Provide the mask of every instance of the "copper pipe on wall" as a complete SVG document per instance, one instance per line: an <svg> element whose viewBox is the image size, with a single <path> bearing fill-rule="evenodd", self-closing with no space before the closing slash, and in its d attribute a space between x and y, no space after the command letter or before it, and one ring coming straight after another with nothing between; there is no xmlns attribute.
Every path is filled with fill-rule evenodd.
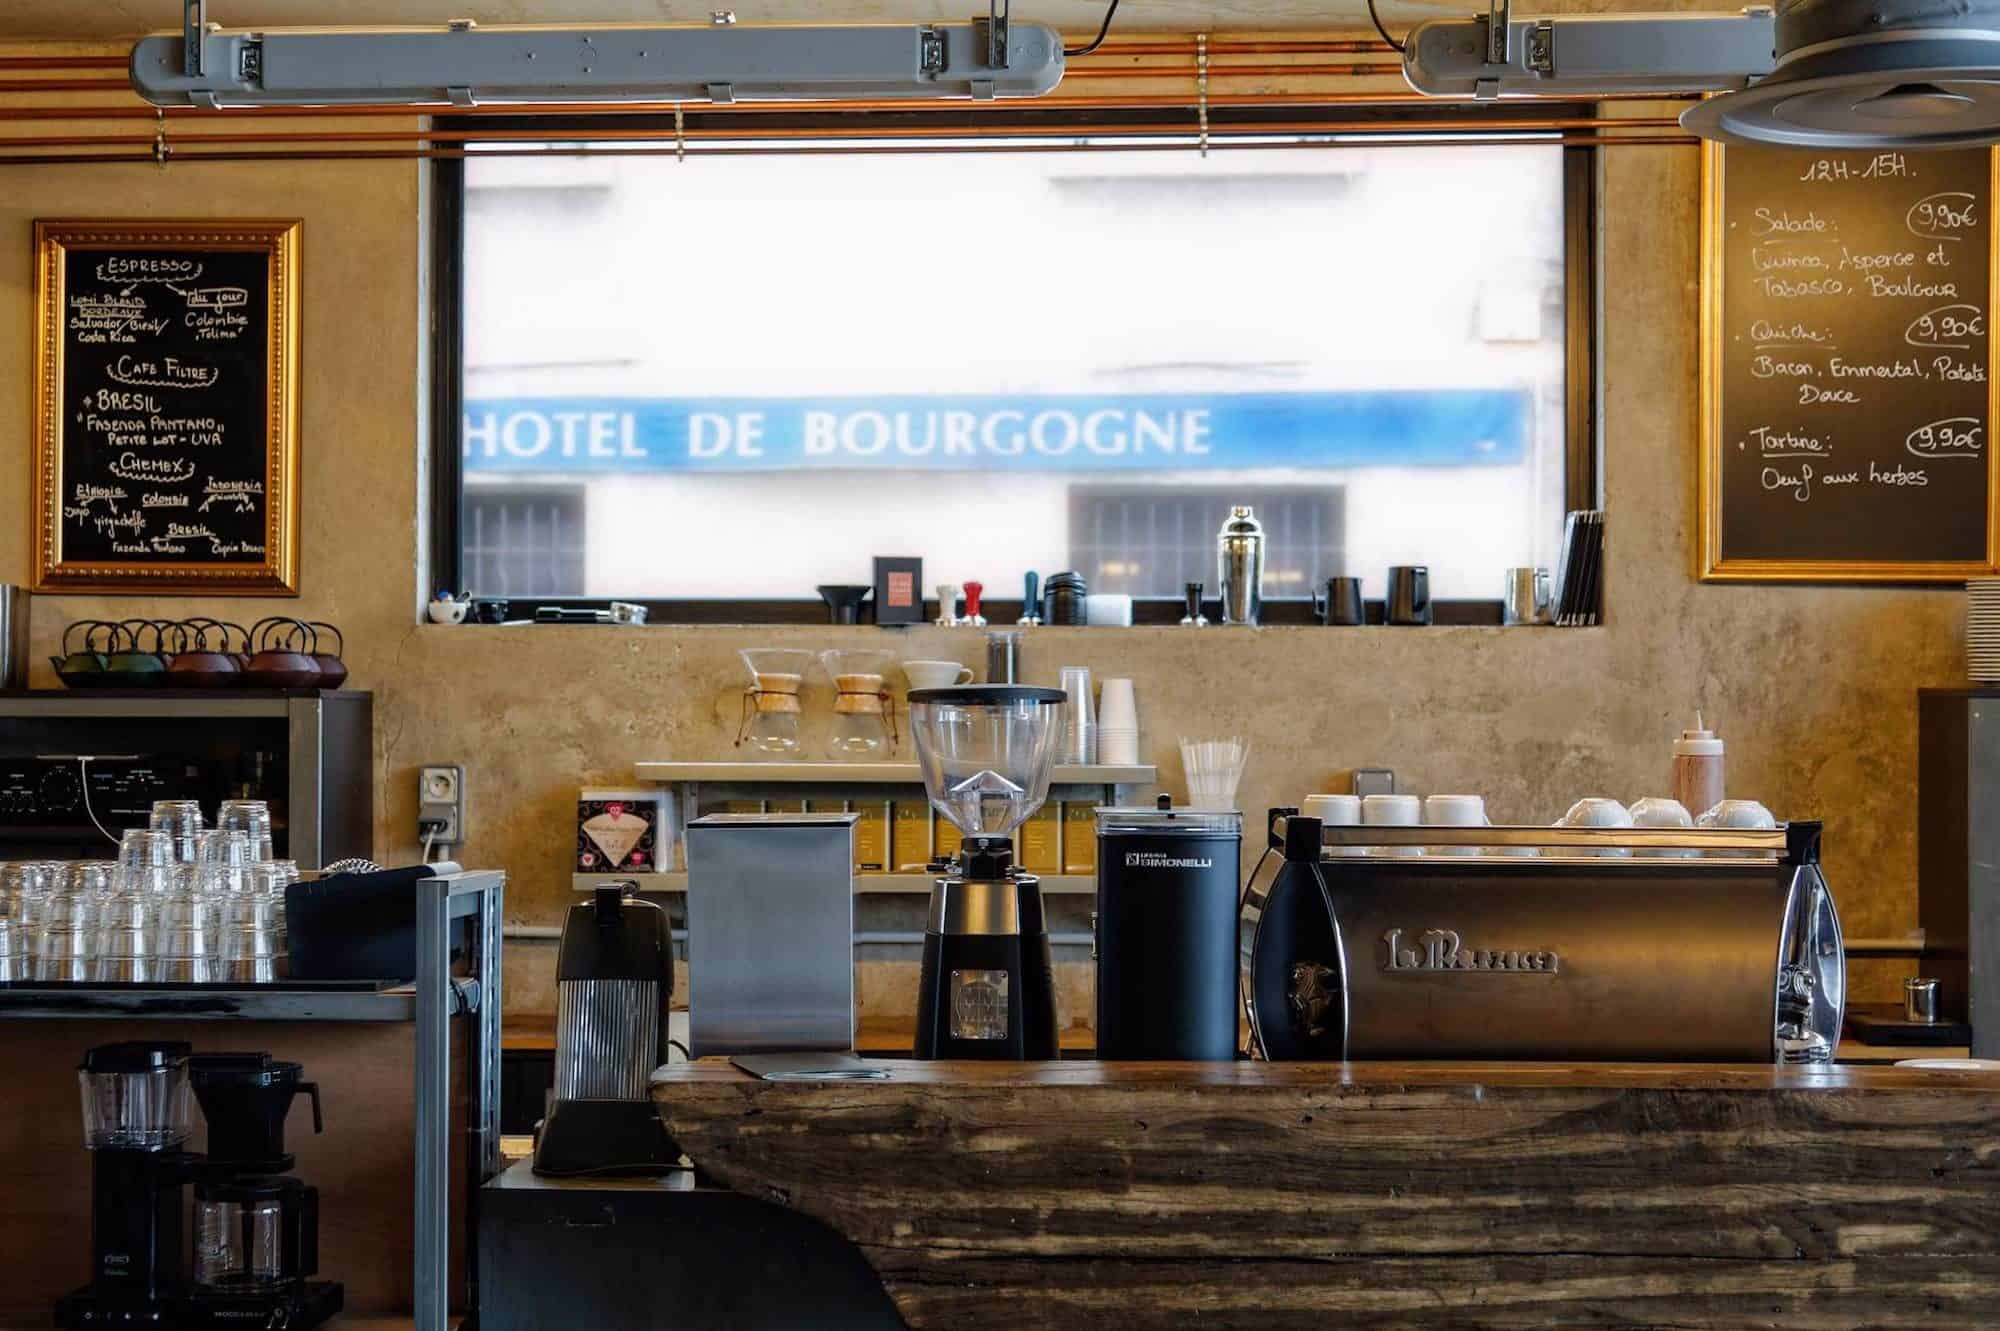
<svg viewBox="0 0 2000 1331"><path fill-rule="evenodd" d="M170 157L211 145L416 143L505 144L581 144L647 142L704 142L911 139L941 140L973 137L961 128L933 126L898 130L893 134L871 129L776 128L687 129L677 135L671 130L596 131L586 136L530 131L346 131L297 134L233 134L169 136L165 141ZM1341 135L1385 141L1436 133L1411 127L1371 122L1287 121L1225 127L1214 132L1259 135ZM1496 131L1533 135L1578 130L1670 129L1676 122L1670 118L1654 120L1599 120L1579 118L1538 122L1488 122L1455 138L1460 144L1487 142ZM1119 139L1188 135L1184 124L1108 124L1086 127L1023 127L1007 131L1009 140L1090 137ZM149 135L0 136L0 150L70 147L146 147L149 151L161 140ZM1100 149L1117 151L1119 144L1099 144Z"/></svg>
<svg viewBox="0 0 2000 1331"><path fill-rule="evenodd" d="M1314 77L1348 78L1385 76L1399 74L1401 69L1400 61L1381 61L1334 65L1261 65L1209 67L1210 80L1231 78ZM1168 78L1187 75L1189 71L1178 66L1143 65L1120 68L1067 69L1063 79L1089 81L1115 79Z"/></svg>
<svg viewBox="0 0 2000 1331"><path fill-rule="evenodd" d="M130 63L128 57L121 55L99 56L0 56L0 69L126 69Z"/></svg>
<svg viewBox="0 0 2000 1331"><path fill-rule="evenodd" d="M816 128L734 128L636 129L595 128L583 135L575 131L446 129L191 133L166 136L167 147L175 154L193 146L229 144L457 142L473 145L488 143L577 143L734 141L744 139L791 139L968 138L978 131L956 126L909 127L886 131L878 127ZM1226 126L1216 132L1244 134L1334 134L1392 138L1453 132L1449 127L1416 126L1391 122L1297 120ZM1460 136L1482 140L1496 132L1534 133L1584 130L1669 129L1678 123L1674 118L1567 117L1543 119L1483 120ZM1104 137L1178 135L1190 132L1184 124L1110 122L1087 126L1020 126L1007 129L1007 138L1071 138L1083 134ZM91 146L150 147L159 140L155 135L107 134L0 137L0 149Z"/></svg>
<svg viewBox="0 0 2000 1331"><path fill-rule="evenodd" d="M382 117L413 119L429 115L474 116L567 115L606 118L624 115L672 115L675 103L562 104L455 107L439 104L387 107L281 107L202 109L179 107L158 109L135 101L130 107L95 106L19 108L0 107L0 121L130 119L152 123L163 114L170 121L193 119L215 122L249 118L285 120ZM1211 107L1472 105L1474 98L1437 98L1411 92L1385 91L1346 93L1214 94L1208 100ZM812 102L813 113L954 111L975 114L1021 111L1020 104L997 101L856 101ZM1035 108L1053 111L1135 109L1192 105L1180 99L1145 96L1050 97L1036 100ZM721 105L702 103L680 104L706 115L799 114L801 103L744 103ZM1689 99L1647 93L1588 98L1589 102L1684 102Z"/></svg>
<svg viewBox="0 0 2000 1331"><path fill-rule="evenodd" d="M319 149L308 151L174 152L162 163L151 153L0 155L0 166L37 165L140 164L166 166L207 162L466 160L488 157L531 157L545 160L552 155L547 149L411 148L397 149ZM796 155L908 155L942 153L1033 152L1102 152L1100 145L1051 143L1031 145L957 145L947 148L910 144L770 148L712 147L689 151L682 145L626 148L593 152L588 150L557 151L558 156L646 157ZM1492 146L1693 147L1700 141L1691 134L1620 135L1567 134L1481 137L1475 141L1411 139L1397 141L1397 148ZM1283 144L1237 143L1212 136L1207 147L1212 151L1253 148L1263 149L1332 150L1380 146L1370 138ZM1128 151L1195 152L1193 133L1183 129L1183 143L1136 142L1125 146Z"/></svg>

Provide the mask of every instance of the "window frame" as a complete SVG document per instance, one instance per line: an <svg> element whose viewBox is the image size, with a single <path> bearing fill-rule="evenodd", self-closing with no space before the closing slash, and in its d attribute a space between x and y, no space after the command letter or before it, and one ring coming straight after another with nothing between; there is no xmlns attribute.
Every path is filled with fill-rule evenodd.
<svg viewBox="0 0 2000 1331"><path fill-rule="evenodd" d="M459 590L463 575L464 494L463 407L465 280L465 155L461 153L437 157L432 164L431 399L428 582L431 588ZM1565 305L1565 511L1601 507L1601 442L1598 436L1598 148L1551 134L1563 152ZM754 127L730 131L745 137L810 137L814 131L874 129L885 139L910 130L961 128L967 137L1061 130L1087 134L1102 115L1065 108L1032 110L836 110L765 112L754 117ZM534 597L533 606L604 610L615 600L645 607L650 625L740 625L825 624L828 610L819 599ZM678 118L643 115L437 117L439 130L485 130L585 143L605 129L694 131L744 120L740 112L689 110ZM1479 120L1498 116L1487 107L1441 104L1324 107L1322 113L1348 123L1363 119L1422 133L1479 137ZM1242 108L1214 135L1267 133L1280 114L1287 133L1311 118L1309 107ZM1502 602L1497 598L1433 602L1438 625L1497 625L1503 623ZM1119 111L1120 133L1184 133L1186 116L1177 108ZM1311 597L1266 597L1261 623L1316 624ZM1181 597L1136 598L1134 626L1177 625L1185 611ZM994 625L1012 624L1023 612L1021 601L990 597L982 607ZM1368 623L1386 622L1382 600L1366 602ZM1553 120L1578 109L1555 105L1543 113ZM927 620L940 614L933 598L924 602ZM1503 135L1518 143L1518 129Z"/></svg>

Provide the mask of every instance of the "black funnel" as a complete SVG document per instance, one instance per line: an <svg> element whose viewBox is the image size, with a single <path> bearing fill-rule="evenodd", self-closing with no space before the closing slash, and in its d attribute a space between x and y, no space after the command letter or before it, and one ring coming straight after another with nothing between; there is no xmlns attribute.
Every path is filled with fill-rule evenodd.
<svg viewBox="0 0 2000 1331"><path fill-rule="evenodd" d="M852 625L860 622L859 613L861 604L872 593L872 587L867 585L843 585L829 584L816 586L816 590L828 607L829 623L837 625Z"/></svg>
<svg viewBox="0 0 2000 1331"><path fill-rule="evenodd" d="M267 1053L197 1054L190 1061L190 1083L208 1126L208 1162L221 1165L260 1166L266 1172L283 1172L291 1167L284 1145L284 1125L294 1097L303 1092L311 1097L315 1133L323 1130L317 1084L300 1081L301 1065L272 1060Z"/></svg>

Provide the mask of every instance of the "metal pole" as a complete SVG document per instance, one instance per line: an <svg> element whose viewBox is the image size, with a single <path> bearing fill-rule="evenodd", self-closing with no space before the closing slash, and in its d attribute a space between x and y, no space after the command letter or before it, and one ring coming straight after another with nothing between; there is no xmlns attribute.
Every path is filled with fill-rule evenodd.
<svg viewBox="0 0 2000 1331"><path fill-rule="evenodd" d="M433 877L416 883L416 995L414 1244L413 1309L415 1331L447 1331L448 1214L449 1210L449 1023L451 1002L448 916L450 881Z"/></svg>

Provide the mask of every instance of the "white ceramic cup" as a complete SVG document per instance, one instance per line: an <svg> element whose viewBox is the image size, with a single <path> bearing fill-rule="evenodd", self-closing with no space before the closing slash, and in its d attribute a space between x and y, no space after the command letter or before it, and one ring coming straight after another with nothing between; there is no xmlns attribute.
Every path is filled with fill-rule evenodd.
<svg viewBox="0 0 2000 1331"><path fill-rule="evenodd" d="M1133 623L1133 598L1127 594L1101 593L1089 593L1085 596L1087 624L1091 627L1118 626L1130 627Z"/></svg>
<svg viewBox="0 0 2000 1331"><path fill-rule="evenodd" d="M1754 800L1724 799L1701 814L1696 820L1696 827L1742 830L1770 830L1777 826L1774 816L1764 805ZM1747 857L1761 859L1776 859L1776 851L1745 851L1717 850L1708 852L1709 856L1716 858Z"/></svg>
<svg viewBox="0 0 2000 1331"><path fill-rule="evenodd" d="M1634 824L1630 811L1618 800L1601 797L1586 797L1575 802L1557 823L1557 827L1578 828L1631 828ZM1561 848L1561 853L1590 857L1630 857L1629 848L1599 849Z"/></svg>
<svg viewBox="0 0 2000 1331"><path fill-rule="evenodd" d="M1703 812L1697 821L1698 826L1706 828L1725 828L1743 830L1768 830L1776 827L1776 819L1766 807L1754 800L1725 799Z"/></svg>
<svg viewBox="0 0 2000 1331"><path fill-rule="evenodd" d="M950 687L967 683L972 679L973 670L955 661L913 660L901 663L911 690Z"/></svg>
<svg viewBox="0 0 2000 1331"><path fill-rule="evenodd" d="M1301 800L1301 815L1317 818L1325 826L1351 827L1362 825L1361 797L1351 794L1313 794ZM1355 857L1362 853L1361 847L1335 847L1332 853L1337 857Z"/></svg>
<svg viewBox="0 0 2000 1331"><path fill-rule="evenodd" d="M1361 798L1361 812L1363 825L1413 827L1422 825L1422 803L1418 796L1405 794L1371 794ZM1420 846L1395 846L1391 847L1369 847L1369 855L1392 858L1419 857L1424 853Z"/></svg>
<svg viewBox="0 0 2000 1331"><path fill-rule="evenodd" d="M1129 678L1106 678L1101 682L1098 700L1097 719L1100 735L1112 731L1129 730L1136 734L1137 726L1136 702L1133 681Z"/></svg>
<svg viewBox="0 0 2000 1331"><path fill-rule="evenodd" d="M426 605L427 616L433 623L457 625L463 622L470 607L468 602L457 601L449 599L434 599Z"/></svg>
<svg viewBox="0 0 2000 1331"><path fill-rule="evenodd" d="M1630 805L1629 809L1634 827L1651 828L1690 829L1694 826L1693 818L1680 802L1668 797L1644 797ZM1691 858L1699 855L1699 851L1680 849L1641 850L1641 856L1655 858Z"/></svg>
<svg viewBox="0 0 2000 1331"><path fill-rule="evenodd" d="M1476 827L1489 825L1482 796L1437 794L1425 797L1423 803L1423 823L1428 826ZM1481 852L1476 846L1439 846L1426 848L1430 853L1449 856L1475 856Z"/></svg>

